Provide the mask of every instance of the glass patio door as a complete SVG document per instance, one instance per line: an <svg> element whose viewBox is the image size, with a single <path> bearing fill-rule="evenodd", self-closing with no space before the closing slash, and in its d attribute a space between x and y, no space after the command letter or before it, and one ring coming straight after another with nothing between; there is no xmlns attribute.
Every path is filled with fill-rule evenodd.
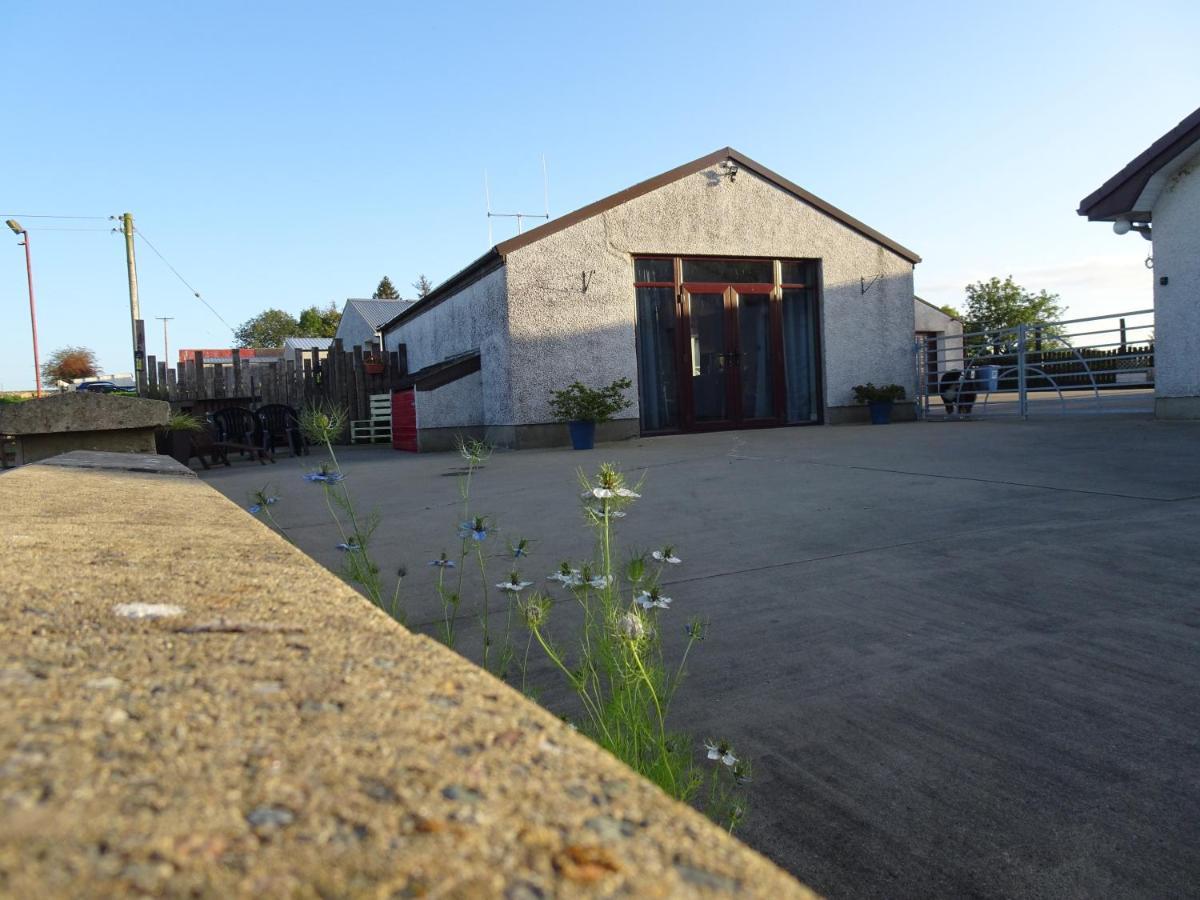
<svg viewBox="0 0 1200 900"><path fill-rule="evenodd" d="M778 328L774 324L770 289L723 286L692 286L685 290L689 345L687 349L689 400L687 421L693 427L735 426L744 422L770 422L778 419L777 398Z"/></svg>

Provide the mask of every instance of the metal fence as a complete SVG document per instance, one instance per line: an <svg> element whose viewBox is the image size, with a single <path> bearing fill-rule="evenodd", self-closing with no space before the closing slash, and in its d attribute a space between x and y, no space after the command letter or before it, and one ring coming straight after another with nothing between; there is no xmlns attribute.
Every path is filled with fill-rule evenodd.
<svg viewBox="0 0 1200 900"><path fill-rule="evenodd" d="M918 415L926 420L1081 413L1152 412L1154 401L1154 311L1149 309L1123 313L1033 324L1000 329L918 338L915 349L918 391Z"/></svg>

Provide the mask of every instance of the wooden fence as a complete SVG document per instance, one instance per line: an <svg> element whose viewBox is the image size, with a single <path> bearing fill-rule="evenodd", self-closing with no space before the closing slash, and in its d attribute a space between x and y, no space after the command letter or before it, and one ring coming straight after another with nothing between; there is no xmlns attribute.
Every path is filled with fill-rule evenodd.
<svg viewBox="0 0 1200 900"><path fill-rule="evenodd" d="M299 410L308 405L321 404L344 408L351 420L369 418L369 397L401 386L408 369L404 352L365 354L361 347L346 351L340 340L335 340L328 351L295 351L291 356L268 363L242 358L238 350L234 350L230 363L206 361L201 350L172 369L154 356L147 356L145 369L138 375L141 395L170 401L174 408L202 415L225 406L243 406L253 409L265 404L282 403ZM370 362L382 365L382 372L367 372Z"/></svg>

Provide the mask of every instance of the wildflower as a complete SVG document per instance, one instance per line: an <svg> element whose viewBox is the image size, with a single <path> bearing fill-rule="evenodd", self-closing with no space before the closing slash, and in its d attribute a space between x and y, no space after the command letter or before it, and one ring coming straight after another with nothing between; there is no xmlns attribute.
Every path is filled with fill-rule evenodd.
<svg viewBox="0 0 1200 900"><path fill-rule="evenodd" d="M299 416L299 425L302 433L314 444L331 444L339 438L344 430L348 416L345 408L334 406L325 407L319 406L311 406L303 409Z"/></svg>
<svg viewBox="0 0 1200 900"><path fill-rule="evenodd" d="M706 637L708 629L708 622L697 617L691 620L686 626L686 632L691 639L698 641L702 641Z"/></svg>
<svg viewBox="0 0 1200 900"><path fill-rule="evenodd" d="M406 566L402 565L397 568L397 578L402 579L406 577L408 573Z"/></svg>
<svg viewBox="0 0 1200 900"><path fill-rule="evenodd" d="M322 464L321 469L318 471L308 473L304 475L305 480L312 482L320 482L328 484L336 484L344 480L345 476L340 472L329 468L326 464Z"/></svg>
<svg viewBox="0 0 1200 900"><path fill-rule="evenodd" d="M498 583L496 587L503 591L514 593L518 593L525 588L531 586L532 582L526 581L522 581L517 572L512 572L509 581Z"/></svg>
<svg viewBox="0 0 1200 900"><path fill-rule="evenodd" d="M444 551L443 551L438 559L432 560L429 563L430 566L442 568L455 568L456 564L453 560L449 559Z"/></svg>
<svg viewBox="0 0 1200 900"><path fill-rule="evenodd" d="M539 628L547 621L550 609L550 602L546 597L535 593L526 600L519 602L519 608L527 626L532 630Z"/></svg>
<svg viewBox="0 0 1200 900"><path fill-rule="evenodd" d="M346 552L359 551L363 549L354 537L347 542L336 544L336 549Z"/></svg>
<svg viewBox="0 0 1200 900"><path fill-rule="evenodd" d="M587 580L586 584L590 587L596 590L602 590L606 588L611 584L612 580L611 576L605 575L599 575Z"/></svg>
<svg viewBox="0 0 1200 900"><path fill-rule="evenodd" d="M654 560L663 563L674 565L680 564L683 561L675 555L672 547L668 545L661 550L654 551L651 555Z"/></svg>
<svg viewBox="0 0 1200 900"><path fill-rule="evenodd" d="M563 567L561 570L548 576L548 580L556 581L567 587L575 587L579 586L583 583L578 570L569 568L564 562Z"/></svg>
<svg viewBox="0 0 1200 900"><path fill-rule="evenodd" d="M706 739L705 746L708 760L719 760L727 766L732 767L738 763L738 758L733 754L731 745L724 741L716 743Z"/></svg>
<svg viewBox="0 0 1200 900"><path fill-rule="evenodd" d="M743 760L736 760L732 767L732 772L735 782L739 786L744 786L752 781L751 768L749 763Z"/></svg>
<svg viewBox="0 0 1200 900"><path fill-rule="evenodd" d="M515 545L510 546L510 551L514 559L528 556L530 545L530 541L522 537Z"/></svg>
<svg viewBox="0 0 1200 900"><path fill-rule="evenodd" d="M621 616L617 623L618 632L620 636L632 642L637 642L646 636L646 626L639 615L631 611Z"/></svg>
<svg viewBox="0 0 1200 900"><path fill-rule="evenodd" d="M598 519L615 518L624 518L627 514L623 511L611 509L606 510L602 507L587 507L589 513Z"/></svg>
<svg viewBox="0 0 1200 900"><path fill-rule="evenodd" d="M600 487L595 487L582 494L583 498L592 497L599 499L607 499L616 496L615 492L611 489Z"/></svg>
<svg viewBox="0 0 1200 900"><path fill-rule="evenodd" d="M251 497L254 502L248 507L248 511L253 515L258 515L266 506L275 504L280 499L276 496L267 495L268 488L253 492Z"/></svg>
<svg viewBox="0 0 1200 900"><path fill-rule="evenodd" d="M458 447L460 455L471 467L475 467L488 460L492 452L492 447L483 441L473 440L460 440Z"/></svg>
<svg viewBox="0 0 1200 900"><path fill-rule="evenodd" d="M481 543L488 535L488 527L484 517L477 517L470 521L460 523L459 534L459 538L470 538Z"/></svg>
<svg viewBox="0 0 1200 900"><path fill-rule="evenodd" d="M644 609L648 610L654 608L665 609L669 609L672 602L671 598L661 596L660 590L657 586L653 586L647 591L643 591L635 597L635 602Z"/></svg>

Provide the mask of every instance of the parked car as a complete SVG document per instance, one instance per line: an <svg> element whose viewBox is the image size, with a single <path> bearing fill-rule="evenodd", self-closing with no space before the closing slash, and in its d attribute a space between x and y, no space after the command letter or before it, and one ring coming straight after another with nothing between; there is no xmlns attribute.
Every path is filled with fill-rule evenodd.
<svg viewBox="0 0 1200 900"><path fill-rule="evenodd" d="M127 390L110 381L96 381L77 384L76 390L84 392L111 393L119 391Z"/></svg>

